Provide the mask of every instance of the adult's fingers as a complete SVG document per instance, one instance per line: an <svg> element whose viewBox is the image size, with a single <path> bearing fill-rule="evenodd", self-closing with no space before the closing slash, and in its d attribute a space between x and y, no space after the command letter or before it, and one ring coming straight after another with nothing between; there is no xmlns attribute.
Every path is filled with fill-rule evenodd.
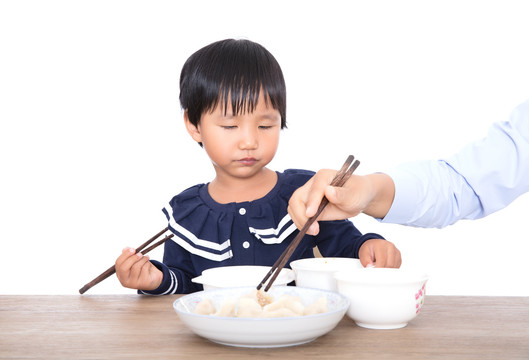
<svg viewBox="0 0 529 360"><path fill-rule="evenodd" d="M310 187L306 196L306 216L311 217L315 215L320 204L325 194L326 190L331 183L337 172L336 170L322 169L315 174L310 183Z"/></svg>

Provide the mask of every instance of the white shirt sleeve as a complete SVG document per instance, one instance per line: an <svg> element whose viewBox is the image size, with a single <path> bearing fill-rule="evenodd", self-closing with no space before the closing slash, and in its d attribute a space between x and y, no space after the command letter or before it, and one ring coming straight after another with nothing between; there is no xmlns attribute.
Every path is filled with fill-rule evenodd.
<svg viewBox="0 0 529 360"><path fill-rule="evenodd" d="M529 191L529 100L513 110L509 121L495 123L490 129L487 137L468 145L458 153L447 159L434 161L423 161L403 164L386 173L394 180L396 191L393 205L382 222L402 224L423 227L442 227L452 224L461 219L477 219L488 215L505 207L522 194Z"/></svg>

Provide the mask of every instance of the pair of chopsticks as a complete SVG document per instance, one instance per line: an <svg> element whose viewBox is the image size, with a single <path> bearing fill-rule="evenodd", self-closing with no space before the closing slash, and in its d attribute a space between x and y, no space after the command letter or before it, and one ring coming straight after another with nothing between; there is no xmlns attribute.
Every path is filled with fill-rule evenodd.
<svg viewBox="0 0 529 360"><path fill-rule="evenodd" d="M324 197L321 202L316 213L313 217L309 218L303 227L297 235L274 264L270 270L262 280L257 287L259 291L269 278L271 278L263 291L268 291L279 274L284 267L294 251L302 240L309 228L328 204L330 202ZM360 163L357 159L353 164L354 156L350 154L342 167L333 179L330 185L332 186L339 187L343 186L345 183L360 164Z"/></svg>
<svg viewBox="0 0 529 360"><path fill-rule="evenodd" d="M167 227L161 231L137 248L135 253L141 252L144 255L165 242L166 241L174 236L174 234L167 235L162 239L158 241L149 247L147 249L146 247L162 235L169 229ZM79 291L80 295L84 293L89 289L110 276L115 273L115 264L101 274L90 282L83 286Z"/></svg>

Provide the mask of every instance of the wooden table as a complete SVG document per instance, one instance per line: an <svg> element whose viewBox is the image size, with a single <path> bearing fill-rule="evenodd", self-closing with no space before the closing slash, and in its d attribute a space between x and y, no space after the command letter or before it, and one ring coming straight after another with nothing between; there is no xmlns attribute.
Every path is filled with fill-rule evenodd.
<svg viewBox="0 0 529 360"><path fill-rule="evenodd" d="M427 296L422 312L407 327L395 330L371 330L359 327L346 316L334 330L310 343L292 347L269 349L257 349L239 348L215 344L194 334L183 325L172 308L172 303L178 296L153 297L134 295L34 296L20 296L2 295L0 299L0 359L7 359L192 359L247 359L251 358L300 359L316 357L346 359L529 359L529 297L459 297Z"/></svg>

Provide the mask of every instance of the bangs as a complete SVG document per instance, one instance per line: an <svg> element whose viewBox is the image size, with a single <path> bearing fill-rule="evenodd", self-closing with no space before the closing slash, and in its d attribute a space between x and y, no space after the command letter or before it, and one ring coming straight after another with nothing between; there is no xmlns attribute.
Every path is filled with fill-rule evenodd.
<svg viewBox="0 0 529 360"><path fill-rule="evenodd" d="M218 92L218 97L211 102L206 111L212 112L219 106L226 116L228 109L231 109L231 113L236 116L247 113L252 113L257 105L261 91L262 85L258 84L252 86L249 84L239 84L239 86L232 84L221 85L221 86ZM267 105L271 102L269 92L264 88L264 98ZM277 111L277 108L272 105Z"/></svg>

